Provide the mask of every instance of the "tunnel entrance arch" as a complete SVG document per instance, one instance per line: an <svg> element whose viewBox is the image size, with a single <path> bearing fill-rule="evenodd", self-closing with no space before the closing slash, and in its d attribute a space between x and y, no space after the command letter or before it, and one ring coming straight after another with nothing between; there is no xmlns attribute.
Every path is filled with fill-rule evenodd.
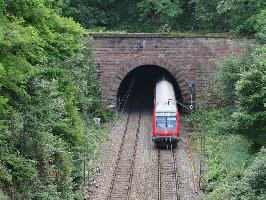
<svg viewBox="0 0 266 200"><path fill-rule="evenodd" d="M120 87L122 82L128 74L132 71L137 68L146 66L147 67L152 66L156 66L162 69L163 69L175 79L177 83L184 103L189 103L190 99L190 97L188 89L187 80L182 70L181 71L182 66L177 65L179 64L174 64L168 61L164 58L159 56L157 57L150 56L146 56L134 57L134 58L127 61L126 66L128 67L121 66L120 70L119 71L115 76L113 80L113 84L112 88L109 92L110 96L113 100L109 99L113 102L116 101L117 95L119 88Z"/></svg>
<svg viewBox="0 0 266 200"><path fill-rule="evenodd" d="M145 98L145 102L149 102L147 106L148 109L151 109L153 104L154 98L154 91L156 83L159 80L165 79L171 82L174 88L175 92L176 99L182 103L184 99L179 83L178 85L178 79L170 72L166 69L160 66L156 65L145 65L141 65L132 69L131 71L127 73L121 81L119 87L117 91L116 98L117 102L116 103L118 109L122 108L125 102L128 101L131 101L133 97L135 101L139 100L138 96L143 95L143 91ZM130 95L128 100L127 98L129 93L135 93Z"/></svg>
<svg viewBox="0 0 266 200"><path fill-rule="evenodd" d="M116 100L117 91L121 82L124 78L132 69L142 65L158 65L168 70L176 79L179 85L184 101L189 105L189 95L187 87L187 80L194 81L197 85L198 99L202 101L208 101L204 96L208 95L206 89L210 83L210 81L217 69L217 63L226 58L234 54L242 51L246 41L240 38L236 38L219 34L214 35L196 34L186 37L178 35L152 34L112 34L98 34L90 34L95 40L93 47L96 57L96 61L99 72L103 101L106 106L114 107Z"/></svg>

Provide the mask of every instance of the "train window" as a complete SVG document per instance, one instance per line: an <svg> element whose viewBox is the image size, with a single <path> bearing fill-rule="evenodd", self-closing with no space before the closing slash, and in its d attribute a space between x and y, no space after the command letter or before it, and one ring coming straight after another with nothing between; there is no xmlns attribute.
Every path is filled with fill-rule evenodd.
<svg viewBox="0 0 266 200"><path fill-rule="evenodd" d="M176 117L167 117L168 124L168 128L171 129L175 129L176 127Z"/></svg>
<svg viewBox="0 0 266 200"><path fill-rule="evenodd" d="M170 116L172 117L168 116L170 117L164 116L157 116L156 119L156 127L157 129L166 130L171 130L176 128L176 117Z"/></svg>
<svg viewBox="0 0 266 200"><path fill-rule="evenodd" d="M166 129L167 126L166 117L157 116L156 119L156 128L160 129L164 129L162 130Z"/></svg>

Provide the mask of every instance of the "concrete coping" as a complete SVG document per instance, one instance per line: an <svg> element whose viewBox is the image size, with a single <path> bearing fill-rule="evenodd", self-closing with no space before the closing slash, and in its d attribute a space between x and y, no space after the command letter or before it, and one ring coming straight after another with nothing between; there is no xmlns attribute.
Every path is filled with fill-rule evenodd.
<svg viewBox="0 0 266 200"><path fill-rule="evenodd" d="M251 36L242 36L230 33L214 33L194 32L181 32L153 33L134 33L116 32L86 32L85 35L88 35L94 38L234 38L238 39L249 38L254 38Z"/></svg>

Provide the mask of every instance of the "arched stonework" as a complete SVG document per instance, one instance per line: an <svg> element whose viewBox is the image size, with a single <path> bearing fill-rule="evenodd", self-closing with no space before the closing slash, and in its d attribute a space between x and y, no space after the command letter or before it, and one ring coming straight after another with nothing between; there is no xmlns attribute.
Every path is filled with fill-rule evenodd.
<svg viewBox="0 0 266 200"><path fill-rule="evenodd" d="M194 81L196 85L197 96L197 100L204 100L204 96L209 94L207 89L209 82L213 77L216 70L217 63L226 58L242 50L246 40L224 36L216 36L208 37L205 35L187 37L167 35L139 34L135 34L115 34L109 35L107 34L93 35L95 43L93 49L96 56L98 68L101 72L101 82L103 99L106 104L115 103L117 93L121 82L130 71L140 66L147 65L156 65L169 71L175 78L179 86L184 101L189 100L189 94L187 85L187 81Z"/></svg>
<svg viewBox="0 0 266 200"><path fill-rule="evenodd" d="M184 74L177 66L172 63L171 63L165 59L158 57L147 57L141 56L143 57L138 57L131 59L127 62L127 67L122 67L119 71L115 76L113 81L112 87L109 94L112 99L113 102L116 98L117 93L120 85L126 75L136 68L141 66L150 65L155 65L160 67L166 70L174 77L178 84L184 102L187 102L190 98L187 84L187 80Z"/></svg>

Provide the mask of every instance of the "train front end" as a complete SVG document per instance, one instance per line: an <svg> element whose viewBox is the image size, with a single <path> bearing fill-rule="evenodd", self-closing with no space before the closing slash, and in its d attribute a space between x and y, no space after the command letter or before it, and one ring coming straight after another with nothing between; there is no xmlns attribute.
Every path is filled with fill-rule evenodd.
<svg viewBox="0 0 266 200"><path fill-rule="evenodd" d="M153 136L152 138L155 143L159 145L176 144L179 138L180 132L180 117L178 109L176 105L174 89L171 83L165 80L164 80L157 82L155 92L155 98L153 112Z"/></svg>

